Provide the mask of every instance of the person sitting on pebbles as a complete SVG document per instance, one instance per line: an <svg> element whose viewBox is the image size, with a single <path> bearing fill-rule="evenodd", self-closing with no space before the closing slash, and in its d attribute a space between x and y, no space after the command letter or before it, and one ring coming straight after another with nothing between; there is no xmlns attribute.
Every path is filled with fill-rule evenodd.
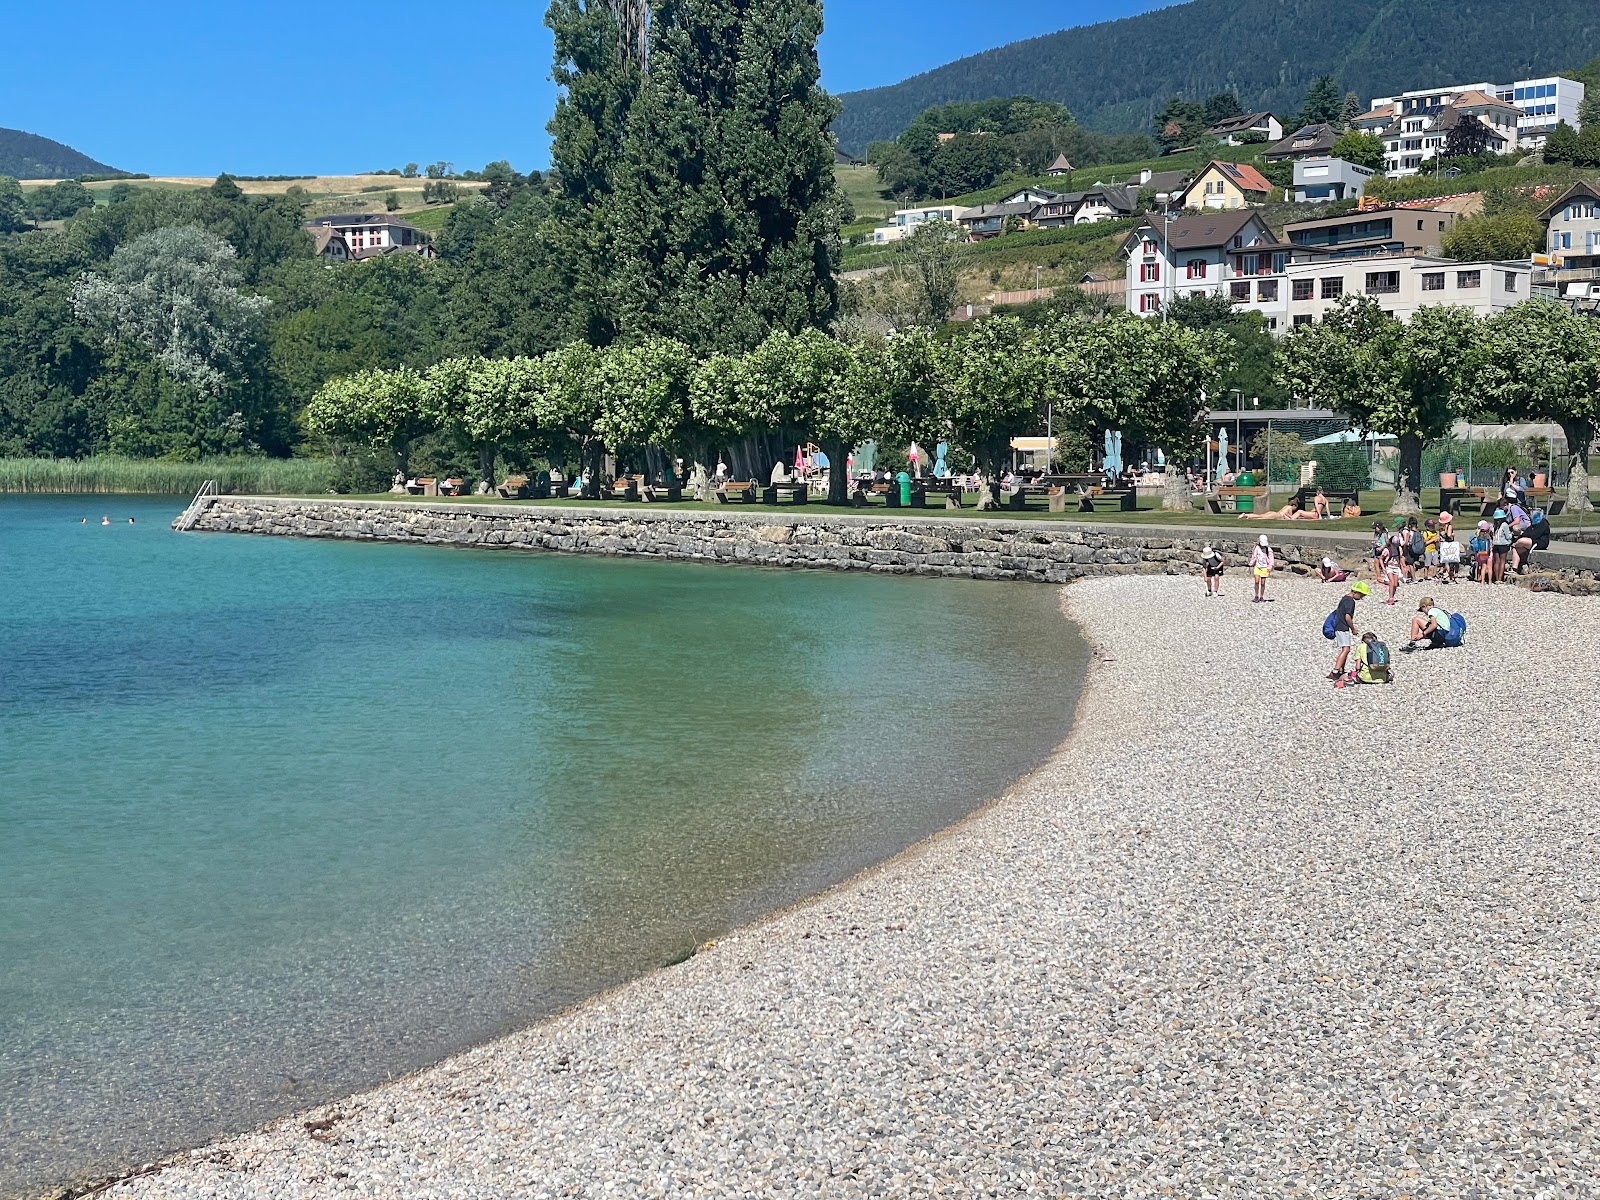
<svg viewBox="0 0 1600 1200"><path fill-rule="evenodd" d="M1324 556L1318 569L1318 576L1323 583L1343 583L1349 578L1349 572L1343 569L1337 561L1330 556Z"/></svg>
<svg viewBox="0 0 1600 1200"><path fill-rule="evenodd" d="M1394 682L1392 667L1387 647L1374 632L1366 632L1356 648L1356 665L1351 672L1338 680L1334 686L1341 689L1351 682L1366 684L1385 684Z"/></svg>
<svg viewBox="0 0 1600 1200"><path fill-rule="evenodd" d="M1436 600L1431 596L1425 596L1419 602L1417 611L1411 620L1408 644L1401 649L1408 651L1444 648L1450 625L1450 615L1437 605Z"/></svg>

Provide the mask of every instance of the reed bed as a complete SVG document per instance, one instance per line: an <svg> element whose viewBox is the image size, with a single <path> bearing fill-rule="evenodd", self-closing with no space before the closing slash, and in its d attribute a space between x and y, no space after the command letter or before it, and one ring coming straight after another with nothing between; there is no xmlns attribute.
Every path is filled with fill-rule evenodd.
<svg viewBox="0 0 1600 1200"><path fill-rule="evenodd" d="M325 459L271 459L240 456L185 462L100 456L81 459L0 458L0 493L123 494L193 495L207 479L215 479L220 492L227 494L317 494L329 492L335 464Z"/></svg>

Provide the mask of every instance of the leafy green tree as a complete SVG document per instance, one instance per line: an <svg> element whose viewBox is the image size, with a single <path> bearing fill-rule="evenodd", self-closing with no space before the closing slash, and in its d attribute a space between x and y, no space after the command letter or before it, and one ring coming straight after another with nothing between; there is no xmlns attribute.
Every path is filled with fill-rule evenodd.
<svg viewBox="0 0 1600 1200"><path fill-rule="evenodd" d="M1549 421L1561 425L1569 454L1568 507L1575 511L1590 510L1588 460L1600 414L1600 324L1555 301L1528 300L1488 319L1470 362L1468 377L1473 395L1504 422Z"/></svg>
<svg viewBox="0 0 1600 1200"><path fill-rule="evenodd" d="M1297 120L1299 126L1321 123L1328 123L1339 129L1344 109L1344 97L1332 75L1321 75L1313 81L1304 98Z"/></svg>
<svg viewBox="0 0 1600 1200"><path fill-rule="evenodd" d="M391 452L397 472L405 475L413 442L441 427L441 415L434 406L434 394L422 373L403 367L392 370L366 371L329 380L318 391L305 410L304 421L310 432L331 439L387 448Z"/></svg>
<svg viewBox="0 0 1600 1200"><path fill-rule="evenodd" d="M794 331L829 323L837 305L836 275L841 249L839 226L846 206L835 182L832 141L827 128L838 107L820 87L816 40L821 28L820 0L662 0L650 25L650 71L629 113L623 158L617 170L617 197L608 214L618 257L614 292L618 331L632 339L657 334L680 338L697 350L750 348L774 328Z"/></svg>
<svg viewBox="0 0 1600 1200"><path fill-rule="evenodd" d="M0 176L0 234L21 232L30 226L29 206L27 198L17 180L8 176Z"/></svg>
<svg viewBox="0 0 1600 1200"><path fill-rule="evenodd" d="M830 470L830 503L847 503L848 480L842 466L849 451L860 442L881 436L889 425L889 358L880 345L876 352L852 348L812 328L795 335L777 330L745 359L743 383L749 397L748 410L770 429L791 430L815 440L838 470Z"/></svg>
<svg viewBox="0 0 1600 1200"><path fill-rule="evenodd" d="M1184 100L1173 96L1156 116L1152 124L1154 133L1163 150L1170 151L1181 147L1195 145L1201 136L1207 124L1204 105L1198 102Z"/></svg>
<svg viewBox="0 0 1600 1200"><path fill-rule="evenodd" d="M1166 308L1166 321L1189 329L1220 332L1229 342L1226 358L1230 365L1218 381L1216 390L1220 395L1237 391L1248 397L1257 397L1275 403L1288 399L1275 378L1277 342L1259 313L1238 309L1227 297L1213 294L1177 297Z"/></svg>
<svg viewBox="0 0 1600 1200"><path fill-rule="evenodd" d="M1384 314L1370 297L1346 295L1317 323L1295 328L1281 342L1280 383L1296 398L1320 403L1348 415L1360 429L1394 434L1399 444L1399 474L1410 486L1396 489L1395 512L1414 511L1424 443L1442 437L1469 408L1466 371L1479 336L1479 325L1471 310L1450 305L1420 308L1405 325Z"/></svg>
<svg viewBox="0 0 1600 1200"><path fill-rule="evenodd" d="M1580 104L1578 111L1578 118L1580 126L1584 128L1591 128L1600 125L1600 91L1593 88L1586 88L1585 98Z"/></svg>
<svg viewBox="0 0 1600 1200"><path fill-rule="evenodd" d="M538 431L538 402L544 385L543 364L530 358L453 358L437 364L425 374L429 407L439 415L445 431L477 455L479 479L490 487L494 485L496 456L507 448L531 444Z"/></svg>
<svg viewBox="0 0 1600 1200"><path fill-rule="evenodd" d="M982 321L938 348L934 382L934 404L938 417L961 447L970 452L988 477L990 493L985 506L996 505L998 480L1010 461L1010 438L1035 430L1043 419L1047 364L1037 354L1037 343L1028 329L1014 317L997 317Z"/></svg>
<svg viewBox="0 0 1600 1200"><path fill-rule="evenodd" d="M1336 140L1333 149L1334 155L1352 163L1375 170L1383 169L1385 157L1383 138L1354 129L1346 129Z"/></svg>
<svg viewBox="0 0 1600 1200"><path fill-rule="evenodd" d="M209 189L212 195L220 200L229 201L240 199L244 193L238 186L234 177L226 173L221 173L216 179Z"/></svg>
<svg viewBox="0 0 1600 1200"><path fill-rule="evenodd" d="M1443 233L1441 240L1445 254L1460 261L1492 261L1524 259L1537 251L1544 241L1544 229L1538 219L1526 210L1512 210L1491 215L1483 214L1458 221Z"/></svg>
<svg viewBox="0 0 1600 1200"><path fill-rule="evenodd" d="M572 342L542 357L542 388L535 402L535 414L539 425L548 431L561 430L565 432L584 472L583 496L591 498L599 495L601 461L605 447L599 432L602 410L600 375L602 353L582 342Z"/></svg>
<svg viewBox="0 0 1600 1200"><path fill-rule="evenodd" d="M1577 164L1584 151L1577 131L1564 120L1560 120L1547 136L1542 152L1545 162L1555 164Z"/></svg>
<svg viewBox="0 0 1600 1200"><path fill-rule="evenodd" d="M403 178L415 178L418 174L419 167L416 162L407 162L401 172Z"/></svg>
<svg viewBox="0 0 1600 1200"><path fill-rule="evenodd" d="M93 194L77 180L62 180L52 186L39 189L32 195L30 205L34 218L41 221L69 219L86 210L93 209L95 204Z"/></svg>
<svg viewBox="0 0 1600 1200"><path fill-rule="evenodd" d="M146 347L172 376L211 396L218 394L231 376L242 368L259 335L270 300L241 293L235 252L227 242L192 225L159 229L117 249L104 275L86 275L74 289L74 308L79 318L106 341L134 340Z"/></svg>
<svg viewBox="0 0 1600 1200"><path fill-rule="evenodd" d="M504 208L493 203L468 203L453 210L436 244L440 258L435 271L443 301L440 335L444 354L497 357L536 356L561 345L565 317L567 276L548 235L551 198L530 186L513 189Z"/></svg>
<svg viewBox="0 0 1600 1200"><path fill-rule="evenodd" d="M595 433L615 455L637 457L651 445L669 453L690 447L692 414L690 404L690 387L696 361L685 344L670 338L651 338L631 345L615 344L599 354L596 377L599 393L599 409L594 422Z"/></svg>
<svg viewBox="0 0 1600 1200"><path fill-rule="evenodd" d="M944 221L929 221L916 226L909 238L904 239L892 272L894 278L904 286L912 299L909 315L915 325L932 328L941 325L948 320L957 300L962 275L971 262L971 250L960 238L959 229Z"/></svg>
<svg viewBox="0 0 1600 1200"><path fill-rule="evenodd" d="M395 212L400 208L401 204L398 194L392 191L385 194L385 210L391 212Z"/></svg>

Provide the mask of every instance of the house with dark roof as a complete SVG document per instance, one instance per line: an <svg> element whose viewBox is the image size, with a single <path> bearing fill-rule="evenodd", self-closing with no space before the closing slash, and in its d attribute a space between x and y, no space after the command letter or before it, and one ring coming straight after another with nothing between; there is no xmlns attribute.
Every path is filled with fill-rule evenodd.
<svg viewBox="0 0 1600 1200"><path fill-rule="evenodd" d="M1218 122L1205 131L1207 136L1219 139L1227 145L1236 146L1259 141L1275 142L1283 139L1284 133L1282 123L1270 112L1254 112L1237 115Z"/></svg>
<svg viewBox="0 0 1600 1200"><path fill-rule="evenodd" d="M1122 246L1127 262L1127 310L1147 316L1161 312L1172 300L1193 295L1218 294L1236 278L1283 270L1288 258L1288 247L1283 247L1257 211L1248 209L1210 210L1178 216L1151 217L1124 239Z"/></svg>
<svg viewBox="0 0 1600 1200"><path fill-rule="evenodd" d="M1107 185L1098 184L1080 193L1071 194L1079 197L1074 216L1074 224L1088 224L1131 216L1137 211L1138 189L1125 185Z"/></svg>
<svg viewBox="0 0 1600 1200"><path fill-rule="evenodd" d="M319 226L308 231L312 239L315 255L333 262L344 262L350 259L350 247L341 233L329 226Z"/></svg>
<svg viewBox="0 0 1600 1200"><path fill-rule="evenodd" d="M360 213L336 215L314 218L303 223L303 227L317 242L322 236L321 231L326 230L342 239L349 261L398 253L412 253L429 259L437 257L427 234L407 222L385 214ZM323 246L332 245L332 238L322 241Z"/></svg>
<svg viewBox="0 0 1600 1200"><path fill-rule="evenodd" d="M1045 174L1052 176L1059 176L1070 175L1074 167L1064 154L1058 155L1046 169Z"/></svg>
<svg viewBox="0 0 1600 1200"><path fill-rule="evenodd" d="M969 241L980 241L999 236L1010 231L1026 228L1030 218L1037 205L1032 200L1022 200L1013 202L974 206L957 216L957 223L963 228Z"/></svg>
<svg viewBox="0 0 1600 1200"><path fill-rule="evenodd" d="M1195 178L1183 192L1182 206L1191 209L1235 209L1268 202L1273 198L1274 186L1252 165L1212 160Z"/></svg>
<svg viewBox="0 0 1600 1200"><path fill-rule="evenodd" d="M1314 123L1303 127L1272 145L1265 151L1264 156L1268 161L1281 161L1316 155L1329 155L1339 134L1330 123Z"/></svg>
<svg viewBox="0 0 1600 1200"><path fill-rule="evenodd" d="M1296 261L1325 260L1390 255L1439 253L1444 233L1464 214L1462 209L1442 200L1427 202L1429 207L1393 206L1367 209L1335 217L1288 223L1284 228L1284 239L1293 246Z"/></svg>

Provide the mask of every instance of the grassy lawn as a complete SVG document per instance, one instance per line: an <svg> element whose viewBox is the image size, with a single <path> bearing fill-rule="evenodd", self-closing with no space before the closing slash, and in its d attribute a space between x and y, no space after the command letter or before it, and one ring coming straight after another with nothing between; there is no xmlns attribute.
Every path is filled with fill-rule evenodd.
<svg viewBox="0 0 1600 1200"><path fill-rule="evenodd" d="M843 164L835 164L836 181L853 206L856 223L865 224L870 229L872 225L883 223L881 219L891 215L896 204L885 196L875 168L870 166L854 166Z"/></svg>

